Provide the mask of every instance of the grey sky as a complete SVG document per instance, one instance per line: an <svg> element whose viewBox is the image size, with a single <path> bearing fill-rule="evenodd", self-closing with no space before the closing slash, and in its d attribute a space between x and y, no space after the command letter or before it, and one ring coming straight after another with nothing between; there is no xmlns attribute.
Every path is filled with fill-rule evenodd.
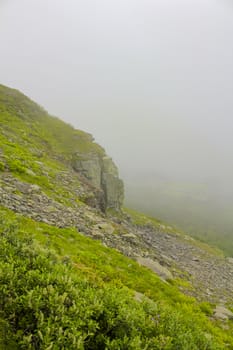
<svg viewBox="0 0 233 350"><path fill-rule="evenodd" d="M76 127L91 132L118 164L122 176L130 180L134 172L173 174L177 177L191 176L195 179L204 179L211 177L232 181L233 169L232 161L233 141L233 7L230 1L218 0L46 0L0 0L0 74L2 83L19 89L45 107L49 112L58 116L71 123Z"/></svg>

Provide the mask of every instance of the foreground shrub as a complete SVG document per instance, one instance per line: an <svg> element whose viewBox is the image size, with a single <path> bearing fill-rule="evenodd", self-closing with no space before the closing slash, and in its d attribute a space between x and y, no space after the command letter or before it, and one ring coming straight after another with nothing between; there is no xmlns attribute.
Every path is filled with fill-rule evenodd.
<svg viewBox="0 0 233 350"><path fill-rule="evenodd" d="M118 288L112 285L93 285L75 272L72 265L62 263L51 251L40 248L29 238L21 239L17 238L16 225L5 224L0 237L0 340L5 349L55 349L81 349L90 350L109 349L114 350L167 349L185 349L189 350L212 349L222 349L207 337L198 325L198 318L192 322L185 314L175 312L167 306L158 305L151 301L136 302L127 288Z"/></svg>

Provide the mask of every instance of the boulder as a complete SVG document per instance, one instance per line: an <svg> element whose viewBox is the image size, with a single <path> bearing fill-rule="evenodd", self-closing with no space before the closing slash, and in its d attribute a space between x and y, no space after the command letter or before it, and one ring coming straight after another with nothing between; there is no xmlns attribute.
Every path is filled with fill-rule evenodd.
<svg viewBox="0 0 233 350"><path fill-rule="evenodd" d="M220 305L217 305L214 311L214 316L216 319L225 320L233 319L233 313L228 309L224 306Z"/></svg>
<svg viewBox="0 0 233 350"><path fill-rule="evenodd" d="M157 261L153 260L149 258L138 257L137 260L140 265L147 267L153 271L157 274L164 280L171 279L173 278L172 274L167 268L163 266Z"/></svg>

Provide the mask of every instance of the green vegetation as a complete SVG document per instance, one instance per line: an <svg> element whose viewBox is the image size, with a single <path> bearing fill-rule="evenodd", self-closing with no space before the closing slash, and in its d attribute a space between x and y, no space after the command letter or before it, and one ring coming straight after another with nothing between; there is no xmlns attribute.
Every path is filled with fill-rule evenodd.
<svg viewBox="0 0 233 350"><path fill-rule="evenodd" d="M82 235L74 228L60 228L35 221L0 206L0 349L8 350L23 349L49 350L68 349L93 350L97 349L128 350L154 349L159 350L214 350L233 349L232 321L223 324L212 319L213 306L207 303L200 303L195 299L181 293L177 287L192 288L186 281L177 279L165 283L149 269L139 266L135 261L124 256L118 252ZM0 85L0 158L1 186L3 177L13 177L30 184L38 185L40 191L52 199L69 207L75 207L74 203L85 207L81 200L89 193L81 193L79 197L75 192L81 185L81 180L77 175L67 176L67 170L71 172L72 153L77 152L81 155L92 152L103 155L104 150L93 142L91 136L68 125L56 118L49 116L43 109L15 90L9 89ZM124 219L127 213L134 225L150 225L173 232L173 229L157 220L133 211L126 209L123 213L108 211L109 217L119 215L118 219ZM114 224L116 234L120 234L120 224ZM14 189L19 198L23 193ZM92 219L90 210L90 223Z"/></svg>
<svg viewBox="0 0 233 350"><path fill-rule="evenodd" d="M0 148L0 172L9 171L14 176L25 182L39 185L47 195L60 202L72 206L74 201L82 202L82 198L74 198L73 190L68 191L56 175L67 170L67 166L70 162L75 151L82 155L88 152L93 152L103 154L104 150L98 145L93 142L91 135L78 130L56 118L51 116L40 107L18 91L10 89L0 85ZM72 179L75 189L79 188L79 181L77 177Z"/></svg>
<svg viewBox="0 0 233 350"><path fill-rule="evenodd" d="M1 346L8 350L15 349L141 349L220 349L233 348L233 341L230 331L225 331L210 322L206 316L211 313L210 305L198 304L194 299L182 295L175 287L162 282L156 275L113 250L104 247L99 243L82 236L73 229L61 229L38 223L2 209L0 223L0 306ZM134 290L150 297L139 302L134 299Z"/></svg>
<svg viewBox="0 0 233 350"><path fill-rule="evenodd" d="M55 117L50 116L45 110L16 90L10 89L4 86L0 85L0 111L1 115L0 126L4 126L4 134L10 139L10 143L16 139L19 144L19 135L21 140L21 145L30 147L39 158L44 156L47 154L53 157L56 155L58 159L69 159L74 151L77 150L82 153L94 152L103 154L104 150L98 145L93 142L92 136L80 130L76 130L71 126L67 124Z"/></svg>
<svg viewBox="0 0 233 350"><path fill-rule="evenodd" d="M45 183L48 189L54 188L47 178L52 178L57 170L64 170L68 162L70 162L75 152L82 154L95 152L94 153L104 154L104 150L100 146L93 142L92 136L80 130L76 130L71 126L65 123L59 119L51 116L40 107L18 91L10 89L0 85L0 115L1 113L0 126L1 131L0 140L1 149L0 156L0 170L7 169L24 180L40 184L40 182Z"/></svg>
<svg viewBox="0 0 233 350"><path fill-rule="evenodd" d="M129 215L133 223L134 224L139 226L152 225L150 226L160 227L162 223L161 222L160 220L154 218L143 214L138 212L135 210L127 208L124 208L124 212Z"/></svg>
<svg viewBox="0 0 233 350"><path fill-rule="evenodd" d="M3 162L0 162L0 171L4 171L5 170L5 166Z"/></svg>

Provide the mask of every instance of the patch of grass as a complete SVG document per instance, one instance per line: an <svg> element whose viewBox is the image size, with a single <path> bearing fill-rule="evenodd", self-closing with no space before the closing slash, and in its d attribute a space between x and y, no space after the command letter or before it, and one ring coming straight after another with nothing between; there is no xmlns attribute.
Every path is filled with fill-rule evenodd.
<svg viewBox="0 0 233 350"><path fill-rule="evenodd" d="M106 153L103 148L94 142L92 136L80 130L76 130L71 126L59 119L48 114L45 110L16 90L10 89L0 85L0 111L1 115L0 122L0 143L1 155L0 172L6 171L10 172L12 176L16 177L25 182L39 185L42 191L55 200L71 207L75 203L82 204L82 196L78 197L74 190L80 187L78 176L72 177L73 187L65 184L56 177L59 172L71 171L71 162L76 153L84 158L87 153L94 153L102 156Z"/></svg>
<svg viewBox="0 0 233 350"><path fill-rule="evenodd" d="M157 228L161 226L162 222L159 220L152 217L150 217L139 212L138 212L135 210L127 208L124 208L123 211L125 213L129 216L133 224L140 226L144 226L149 225L157 227Z"/></svg>
<svg viewBox="0 0 233 350"><path fill-rule="evenodd" d="M76 151L78 154L93 153L103 155L105 154L104 149L93 141L93 139L91 135L80 130L76 130L70 125L55 117L51 116L42 108L19 92L0 85L0 107L1 119L0 124L1 130L10 141L13 142L17 141L18 143L27 147L29 145L39 157L43 154L47 154L50 158L54 158L64 162L72 160L72 156Z"/></svg>
<svg viewBox="0 0 233 350"><path fill-rule="evenodd" d="M0 162L0 171L4 171L5 169L5 165L1 160Z"/></svg>
<svg viewBox="0 0 233 350"><path fill-rule="evenodd" d="M206 317L209 311L209 305L200 304L193 298L183 295L175 285L170 285L162 281L149 269L142 267L132 260L112 249L105 247L100 243L81 235L73 228L61 229L31 220L2 208L0 214L2 224L0 225L2 232L14 232L15 237L21 241L31 238L34 242L32 247L38 247L43 257L43 250L47 251L48 257L55 253L57 263L71 266L66 272L62 270L62 275L70 276L71 280L78 278L87 281L90 286L94 286L96 298L98 299L98 289L109 291L113 290L119 291L123 288L129 288L125 292L129 299L118 300L128 314L129 319L133 309L136 315L138 306L134 306L132 299L135 291L142 293L151 300L151 305L143 306L145 313L143 317L152 317L157 320L159 312L159 333L153 328L153 324L150 326L159 337L164 337L166 346L158 348L151 345L150 349L186 349L185 345L188 338L194 344L189 349L231 349L229 344L233 345L233 340L229 331L223 331ZM208 334L212 341L207 341L204 334ZM111 319L113 308L107 312ZM125 349L124 345L119 345L118 349ZM127 305L131 305L132 310L129 312ZM54 273L58 274L56 267L54 267ZM138 328L143 329L142 323ZM154 311L151 315L151 306ZM153 337L149 335L150 342ZM109 295L104 295L107 300Z"/></svg>

